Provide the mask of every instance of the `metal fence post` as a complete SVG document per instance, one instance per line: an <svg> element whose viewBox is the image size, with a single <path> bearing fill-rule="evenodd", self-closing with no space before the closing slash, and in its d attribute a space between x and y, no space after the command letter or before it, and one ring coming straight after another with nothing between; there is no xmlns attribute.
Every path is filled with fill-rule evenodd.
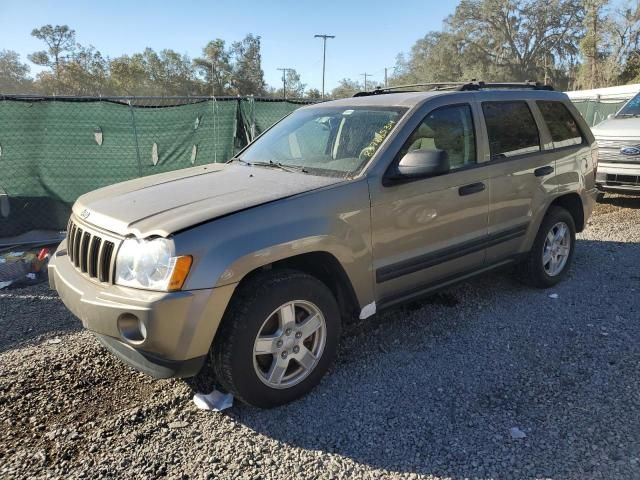
<svg viewBox="0 0 640 480"><path fill-rule="evenodd" d="M251 116L251 124L250 137L250 141L254 140L256 136L256 125L255 104L255 99L253 95L250 96Z"/></svg>
<svg viewBox="0 0 640 480"><path fill-rule="evenodd" d="M142 175L142 168L139 148L138 141L137 131L135 121L135 117L132 104L131 103L131 98L126 101L128 102L131 118L132 131L134 136L136 150L138 167L138 176L141 177Z"/></svg>

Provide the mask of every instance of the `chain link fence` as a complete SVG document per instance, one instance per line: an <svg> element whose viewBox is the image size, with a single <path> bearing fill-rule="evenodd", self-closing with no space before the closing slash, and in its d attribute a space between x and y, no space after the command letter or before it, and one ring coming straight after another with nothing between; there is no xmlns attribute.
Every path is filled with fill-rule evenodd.
<svg viewBox="0 0 640 480"><path fill-rule="evenodd" d="M118 182L153 174L215 162L224 162L272 124L309 101L283 100L248 97L45 97L10 95L0 97L0 238L13 237L32 230L64 230L71 206L77 197L89 191Z"/></svg>

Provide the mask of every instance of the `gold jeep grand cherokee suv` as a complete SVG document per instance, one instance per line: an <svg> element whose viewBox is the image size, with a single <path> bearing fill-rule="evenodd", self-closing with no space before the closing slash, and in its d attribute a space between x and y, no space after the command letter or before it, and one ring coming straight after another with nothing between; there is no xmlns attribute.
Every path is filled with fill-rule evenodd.
<svg viewBox="0 0 640 480"><path fill-rule="evenodd" d="M219 385L246 403L262 407L278 406L302 396L318 383L337 353L343 322L353 316L365 319L379 311L499 267L520 263L525 278L533 287L548 288L566 277L575 249L575 233L584 229L597 193L594 181L597 160L592 133L565 95L536 84L486 84L477 82L424 91L379 90L298 109L263 134L226 164L213 164L137 179L97 190L80 197L74 205L67 236L49 265L51 283L67 306L110 351L134 367L156 377L196 375L209 356Z"/></svg>

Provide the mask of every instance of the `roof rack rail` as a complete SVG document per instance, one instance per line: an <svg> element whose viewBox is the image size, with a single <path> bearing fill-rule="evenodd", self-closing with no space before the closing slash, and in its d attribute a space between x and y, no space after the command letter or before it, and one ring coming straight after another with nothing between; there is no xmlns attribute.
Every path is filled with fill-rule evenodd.
<svg viewBox="0 0 640 480"><path fill-rule="evenodd" d="M409 88L422 87L429 87L431 91L447 90L462 91L476 91L486 89L528 89L552 91L554 90L552 86L543 84L539 82L528 81L522 82L489 82L477 81L474 79L468 82L443 82L419 83L377 88L375 90L358 92L352 96L358 97L394 93L395 91ZM408 90L412 92L417 90Z"/></svg>
<svg viewBox="0 0 640 480"><path fill-rule="evenodd" d="M369 91L362 91L352 95L355 97L375 95L390 93L396 90L419 87L430 87L431 90L457 89L467 84L469 82L431 82L429 83L420 83L400 85L379 88Z"/></svg>
<svg viewBox="0 0 640 480"><path fill-rule="evenodd" d="M463 91L469 91L485 89L527 89L551 91L554 91L553 86L534 81L516 82L485 82L472 80L472 81L465 84L461 89Z"/></svg>

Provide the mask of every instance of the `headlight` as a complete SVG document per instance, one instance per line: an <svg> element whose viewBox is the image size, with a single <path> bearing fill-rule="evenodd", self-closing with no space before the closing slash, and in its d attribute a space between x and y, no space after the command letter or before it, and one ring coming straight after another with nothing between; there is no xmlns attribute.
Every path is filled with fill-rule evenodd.
<svg viewBox="0 0 640 480"><path fill-rule="evenodd" d="M192 260L191 256L175 256L174 246L172 241L162 238L157 238L150 240L142 240L130 238L124 241L119 249L116 261L116 284L151 290L166 291L179 290L183 285L190 268Z"/></svg>

